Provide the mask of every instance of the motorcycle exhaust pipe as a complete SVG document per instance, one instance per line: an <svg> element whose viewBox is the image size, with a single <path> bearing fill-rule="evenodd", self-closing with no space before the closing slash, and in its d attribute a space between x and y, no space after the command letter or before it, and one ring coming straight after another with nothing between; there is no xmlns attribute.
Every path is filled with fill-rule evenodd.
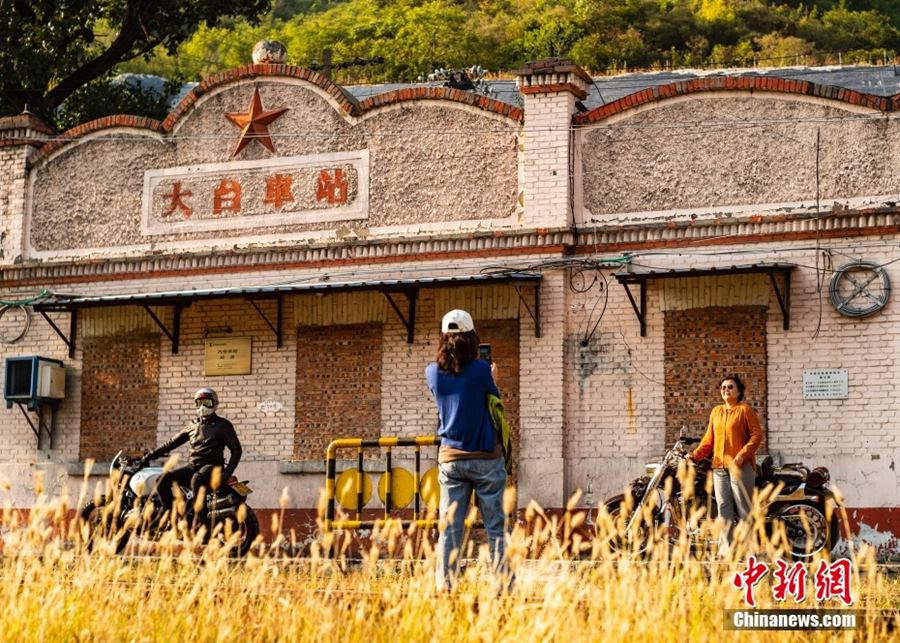
<svg viewBox="0 0 900 643"><path fill-rule="evenodd" d="M211 501L210 501L208 506L211 511L226 509L226 508L233 507L237 502L236 498L232 495L228 495Z"/></svg>
<svg viewBox="0 0 900 643"><path fill-rule="evenodd" d="M237 506L231 506L223 508L214 510L208 512L208 517L213 520L222 519L235 516L237 510Z"/></svg>

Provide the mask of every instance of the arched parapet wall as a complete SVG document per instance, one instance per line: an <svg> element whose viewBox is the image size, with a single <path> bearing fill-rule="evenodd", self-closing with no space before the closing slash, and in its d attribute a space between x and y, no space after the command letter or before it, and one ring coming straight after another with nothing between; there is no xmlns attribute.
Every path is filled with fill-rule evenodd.
<svg viewBox="0 0 900 643"><path fill-rule="evenodd" d="M518 148L522 119L522 110L489 98L442 87L424 87L381 94L359 102L319 73L284 65L251 65L208 78L187 95L163 122L129 116L111 116L75 127L38 148L30 166L25 218L24 260L56 261L165 252L200 252L255 247L276 238L279 246L385 240L427 232L455 234L487 228L522 228ZM259 112L276 115L248 134L237 122Z"/></svg>
<svg viewBox="0 0 900 643"><path fill-rule="evenodd" d="M576 115L573 120L575 125L587 125L603 121L615 114L627 111L639 106L680 96L709 92L732 91L771 92L820 98L885 112L900 110L900 93L889 98L859 92L844 88L791 79L754 76L715 76L698 78L647 88L581 114Z"/></svg>
<svg viewBox="0 0 900 643"><path fill-rule="evenodd" d="M134 130L134 134L138 136L149 134L154 135L165 134L163 123L152 118L128 115L112 115L90 121L71 128L60 135L42 144L32 159L31 165L35 166L43 162L59 150L75 142L98 138L109 132L123 129Z"/></svg>
<svg viewBox="0 0 900 643"><path fill-rule="evenodd" d="M442 87L420 86L390 91L367 98L359 103L360 114L386 107L413 101L448 101L476 108L488 112L492 112L520 124L525 120L522 110L514 106L492 98L467 91Z"/></svg>
<svg viewBox="0 0 900 643"><path fill-rule="evenodd" d="M900 165L900 119L896 118L897 97L886 98L800 81L753 77L714 77L650 88L573 118L576 125L576 222L581 226L618 226L695 225L705 221L727 221L772 214L828 216L833 211L880 209L900 201L893 169Z"/></svg>
<svg viewBox="0 0 900 643"><path fill-rule="evenodd" d="M64 146L107 128L127 128L144 129L156 133L170 133L176 130L182 120L206 97L242 81L264 79L296 79L304 82L316 90L340 113L348 117L356 117L388 107L414 101L433 100L456 103L499 115L521 124L524 120L522 110L501 101L473 93L444 87L413 87L385 92L370 97L360 102L352 94L323 75L309 69L290 65L270 64L253 64L223 72L206 78L188 92L162 122L150 118L126 115L113 115L86 122L68 130L57 137L43 144L33 158L33 164L38 162Z"/></svg>
<svg viewBox="0 0 900 643"><path fill-rule="evenodd" d="M281 64L255 64L244 66L207 77L189 92L167 117L163 124L168 132L175 127L176 122L191 110L196 102L204 95L234 82L243 80L269 77L282 78L293 78L305 81L330 98L340 111L349 115L356 115L358 111L356 99L343 88L335 84L322 74L306 68Z"/></svg>

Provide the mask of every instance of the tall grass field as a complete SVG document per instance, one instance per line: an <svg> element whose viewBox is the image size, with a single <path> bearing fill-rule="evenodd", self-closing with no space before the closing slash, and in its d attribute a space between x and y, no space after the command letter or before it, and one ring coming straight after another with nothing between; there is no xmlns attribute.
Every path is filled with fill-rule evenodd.
<svg viewBox="0 0 900 643"><path fill-rule="evenodd" d="M786 558L777 532L739 527L741 545L721 559L712 544L700 545L658 529L639 544L623 537L623 520L615 520L603 511L585 512L574 497L567 511L550 516L533 504L522 513L510 537L509 559L514 578L495 575L477 529L463 551L464 571L454 592L435 590L433 533L390 525L367 534L361 548L355 534L323 534L304 558L288 555L295 545L277 524L263 525L264 536L245 559L231 557L227 544L203 546L183 525L155 542L132 541L122 555L101 538L88 549L84 525L73 509L86 499L50 498L38 491L38 500L27 516L7 506L2 515L0 565L0 641L13 641L381 641L393 643L404 641L721 641L724 637L758 641L813 640L875 641L900 640L900 581L876 563L872 549L850 547L852 606L835 597L818 600L813 576L820 559L807 562L806 599L798 604L795 594L780 602L773 594L775 562ZM757 609L845 609L859 615L853 630L726 632L725 609L747 609L745 590L734 586L735 574L745 571L751 554L771 568L754 589ZM711 524L708 531L713 542L721 525Z"/></svg>

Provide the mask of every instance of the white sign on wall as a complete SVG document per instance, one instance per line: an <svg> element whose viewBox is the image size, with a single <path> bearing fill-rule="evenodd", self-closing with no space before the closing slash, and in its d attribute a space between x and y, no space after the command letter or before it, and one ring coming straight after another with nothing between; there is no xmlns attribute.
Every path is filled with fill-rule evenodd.
<svg viewBox="0 0 900 643"><path fill-rule="evenodd" d="M282 225L367 219L369 206L369 150L353 151L246 161L237 161L149 170L144 173L142 235L152 235L232 229L261 228Z"/></svg>
<svg viewBox="0 0 900 643"><path fill-rule="evenodd" d="M849 386L848 369L803 369L803 399L849 399Z"/></svg>

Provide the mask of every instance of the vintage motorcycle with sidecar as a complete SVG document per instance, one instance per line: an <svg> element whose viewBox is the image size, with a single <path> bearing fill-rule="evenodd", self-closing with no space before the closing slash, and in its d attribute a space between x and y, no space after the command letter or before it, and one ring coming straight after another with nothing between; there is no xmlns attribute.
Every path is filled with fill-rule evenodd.
<svg viewBox="0 0 900 643"><path fill-rule="evenodd" d="M172 521L162 521L170 512L160 505L157 495L152 494L164 467L143 465L138 459L127 458L121 450L113 459L110 468L110 485L115 486L109 494L99 496L87 502L80 511L84 541L88 549L92 549L102 536L113 542L116 553L122 553L131 537L137 535L144 538L157 539L168 529ZM259 533L258 521L253 509L246 504L246 498L252 491L246 482L233 477L210 493L198 508L191 488L182 486L180 490L184 500L184 514L176 521L202 535L205 543L217 538L222 544L233 546L234 553L240 557L247 554Z"/></svg>
<svg viewBox="0 0 900 643"><path fill-rule="evenodd" d="M679 469L686 473L690 445L699 442L699 438L681 436L658 462L646 465L648 473L631 481L628 496L621 494L608 499L605 503L606 510L614 520L624 524L623 532L611 539L610 547L620 549L633 548L641 552L646 550L650 537L650 527L662 529L671 543L677 542L681 530L687 530L692 547L703 544L702 521L691 520L692 509L703 508L706 517L714 519L717 513L711 485L706 482L711 465L710 459L698 464L693 476L679 476ZM840 535L838 515L839 498L828 485L830 473L824 466L811 469L797 462L775 467L769 455L759 465L755 486L764 500L767 534L773 534L777 523L783 525L787 540L786 547L791 558L806 561L819 553L832 551Z"/></svg>

